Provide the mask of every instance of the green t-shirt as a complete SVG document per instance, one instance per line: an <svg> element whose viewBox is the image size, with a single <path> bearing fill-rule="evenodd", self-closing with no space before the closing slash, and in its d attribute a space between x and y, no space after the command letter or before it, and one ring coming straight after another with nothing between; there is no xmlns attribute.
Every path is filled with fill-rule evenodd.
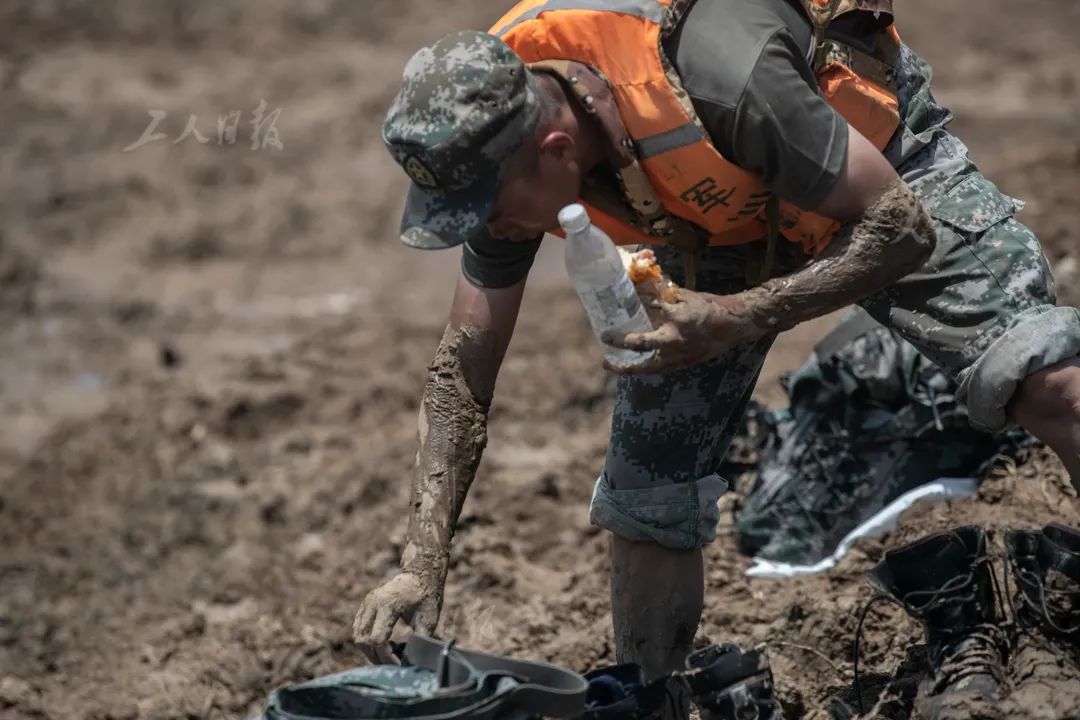
<svg viewBox="0 0 1080 720"><path fill-rule="evenodd" d="M759 174L770 191L805 209L815 209L835 186L847 154L847 122L820 96L807 57L812 38L811 25L796 0L697 0L687 11L678 27L665 42L665 49L715 146L724 156L742 168ZM511 243L485 237L465 243L461 266L467 279L476 286L491 288L510 287L528 274L541 239L525 243ZM829 31L847 40L865 43L874 33L873 18L860 12L839 19Z"/></svg>

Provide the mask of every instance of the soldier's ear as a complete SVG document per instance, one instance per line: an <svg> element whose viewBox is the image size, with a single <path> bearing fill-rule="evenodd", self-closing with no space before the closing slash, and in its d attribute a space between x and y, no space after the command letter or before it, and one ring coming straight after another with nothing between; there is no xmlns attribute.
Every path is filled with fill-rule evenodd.
<svg viewBox="0 0 1080 720"><path fill-rule="evenodd" d="M568 134L562 131L552 131L545 134L540 140L539 145L539 149L541 153L548 154L558 159L562 159L572 154L575 149L576 144L573 138Z"/></svg>

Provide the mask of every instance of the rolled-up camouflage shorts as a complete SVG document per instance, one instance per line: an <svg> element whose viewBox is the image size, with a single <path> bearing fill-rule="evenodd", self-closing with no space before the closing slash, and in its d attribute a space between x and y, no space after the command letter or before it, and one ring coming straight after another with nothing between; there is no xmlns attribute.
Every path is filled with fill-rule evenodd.
<svg viewBox="0 0 1080 720"><path fill-rule="evenodd" d="M966 146L943 128L951 116L932 100L926 66L905 48L900 101L909 121L884 151L936 221L939 242L933 256L923 268L861 303L877 321L893 328L960 383L960 399L968 405L972 425L989 431L1007 424L1006 408L1020 383L1031 374L1080 354L1080 310L1057 306L1052 274L1035 235L1013 217L1022 204L1000 192L969 160ZM736 348L707 364L670 374L619 377L606 465L595 487L591 511L592 522L626 538L688 550L714 540L718 500L728 484L715 472L731 442L773 339L767 338L751 346ZM709 248L698 263L698 290L729 295L747 288L745 268L754 248ZM658 260L682 283L678 253L660 248ZM801 260L790 247L773 274L789 274Z"/></svg>

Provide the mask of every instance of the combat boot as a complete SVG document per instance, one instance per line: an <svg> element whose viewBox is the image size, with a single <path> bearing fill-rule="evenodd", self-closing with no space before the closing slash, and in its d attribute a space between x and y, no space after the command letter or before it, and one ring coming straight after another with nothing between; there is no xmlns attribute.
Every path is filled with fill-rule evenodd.
<svg viewBox="0 0 1080 720"><path fill-rule="evenodd" d="M686 671L681 675L686 679L693 702L699 708L701 720L784 720L781 707L775 696L775 687L768 656L764 647L743 651L735 645L711 645L687 656Z"/></svg>
<svg viewBox="0 0 1080 720"><path fill-rule="evenodd" d="M587 674L588 690L586 710L579 720L690 720L690 702L698 707L701 720L784 720L781 708L774 694L774 683L767 653L764 648L743 651L735 645L724 644L705 647L690 654L685 660L685 669L646 683L642 669L634 664L618 665L600 669Z"/></svg>
<svg viewBox="0 0 1080 720"><path fill-rule="evenodd" d="M1007 640L1000 628L994 578L987 553L985 533L981 527L968 526L930 535L906 546L887 552L882 560L869 573L871 583L887 597L902 605L911 616L923 623L927 638L929 667L917 690L914 706L916 716L929 720L944 720L948 718L997 718Z"/></svg>
<svg viewBox="0 0 1080 720"><path fill-rule="evenodd" d="M677 673L670 674L647 683L642 667L636 664L621 664L595 670L585 675L588 686L585 711L577 720L690 720L690 695L686 681Z"/></svg>
<svg viewBox="0 0 1080 720"><path fill-rule="evenodd" d="M1080 708L1080 532L1052 523L1040 531L1007 531L1006 550L1008 567L1015 581L1016 591L1013 602L1017 633L1009 673L1012 687L1008 704L1013 715L1052 718L1075 717L1076 708Z"/></svg>

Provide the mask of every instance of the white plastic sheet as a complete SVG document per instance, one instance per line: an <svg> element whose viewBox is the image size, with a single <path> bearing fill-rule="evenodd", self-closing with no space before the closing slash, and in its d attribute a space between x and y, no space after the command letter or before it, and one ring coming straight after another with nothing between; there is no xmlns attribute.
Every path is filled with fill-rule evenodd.
<svg viewBox="0 0 1080 720"><path fill-rule="evenodd" d="M834 567L858 539L878 537L894 529L901 514L917 502L971 497L976 492L978 484L974 478L942 478L907 492L895 500L847 534L839 544L832 555L812 565L795 565L756 558L746 573L749 577L781 578L822 572Z"/></svg>

